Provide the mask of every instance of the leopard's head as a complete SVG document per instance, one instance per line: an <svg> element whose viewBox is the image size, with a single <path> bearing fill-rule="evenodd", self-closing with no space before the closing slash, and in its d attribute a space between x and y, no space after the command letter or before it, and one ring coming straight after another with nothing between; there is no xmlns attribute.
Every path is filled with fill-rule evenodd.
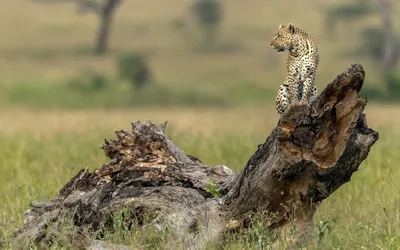
<svg viewBox="0 0 400 250"><path fill-rule="evenodd" d="M270 44L272 48L278 51L278 52L282 52L286 50L290 50L293 46L293 38L295 30L294 24L290 23L287 25L280 25L278 31L274 33L274 37L272 39Z"/></svg>

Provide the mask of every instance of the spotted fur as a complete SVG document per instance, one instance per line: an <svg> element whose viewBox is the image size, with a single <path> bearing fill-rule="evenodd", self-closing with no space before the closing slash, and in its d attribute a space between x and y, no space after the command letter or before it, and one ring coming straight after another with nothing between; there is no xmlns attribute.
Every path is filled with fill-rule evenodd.
<svg viewBox="0 0 400 250"><path fill-rule="evenodd" d="M276 106L277 112L281 115L290 105L303 104L311 104L316 99L317 93L317 89L315 83L315 76L319 61L319 55L316 44L311 36L301 29L290 23L287 25L280 25L271 42L271 47L279 52L288 51L287 68L287 76L285 82L280 87L276 99Z"/></svg>

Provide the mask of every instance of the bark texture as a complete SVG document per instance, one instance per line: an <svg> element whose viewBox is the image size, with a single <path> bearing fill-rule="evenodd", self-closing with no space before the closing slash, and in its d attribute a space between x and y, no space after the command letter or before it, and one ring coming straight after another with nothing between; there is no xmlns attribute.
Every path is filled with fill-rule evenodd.
<svg viewBox="0 0 400 250"><path fill-rule="evenodd" d="M14 247L21 247L30 241L44 249L63 237L78 249L129 249L124 246L115 245L101 241L102 232L96 240L84 235L84 231L111 231L110 221L116 213L128 209L132 212L126 220L132 221L135 228L154 226L155 230L171 232L164 243L165 249L174 249L180 241L186 249L200 249L220 239L226 232L235 233L231 225L251 227L247 217L253 212L266 211L265 221L271 230L283 230L295 224L300 237L307 234L314 214L319 204L342 185L350 181L352 175L367 156L371 147L378 139L378 133L368 127L364 111L367 101L358 94L363 84L365 73L360 64L353 64L329 84L311 106L292 106L284 113L264 143L260 145L243 168L236 176L227 166L208 166L195 157L186 154L164 134L166 124L156 125L150 122L133 122L131 132L121 130L116 132L117 139L105 141L101 148L111 160L93 172L83 168L60 190L59 197L33 205L26 213L26 222L15 235ZM69 235L59 229L66 218L71 220L79 230ZM218 198L210 194L210 182L218 185Z"/></svg>

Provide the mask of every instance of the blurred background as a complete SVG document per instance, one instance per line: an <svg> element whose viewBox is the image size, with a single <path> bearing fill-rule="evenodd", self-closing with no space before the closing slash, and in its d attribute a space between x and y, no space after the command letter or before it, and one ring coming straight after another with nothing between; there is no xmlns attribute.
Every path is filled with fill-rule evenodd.
<svg viewBox="0 0 400 250"><path fill-rule="evenodd" d="M278 88L286 76L285 64L287 55L272 50L269 43L279 24L293 23L311 34L319 45L320 63L317 73L319 92L351 63L358 62L362 63L367 73L366 85L362 92L373 102L395 102L400 99L400 76L398 62L400 51L400 23L397 17L400 12L399 4L393 0L372 0L332 1L312 0L305 2L285 0L279 1L193 0L189 1L173 0L167 2L155 0L15 0L4 2L0 10L0 28L2 32L0 39L1 107L26 107L38 109L101 109L157 107L189 107L193 108L212 107L272 107Z"/></svg>
<svg viewBox="0 0 400 250"><path fill-rule="evenodd" d="M322 205L316 220L325 236L331 228L334 233L325 240L333 247L339 245L345 249L365 248L396 249L386 247L394 242L400 247L400 180L399 162L400 134L400 2L395 0L310 0L304 1L282 0L12 0L3 0L0 6L0 202L0 239L10 237L13 229L23 222L23 213L31 201L52 198L65 183L82 167L97 168L107 160L99 148L104 138L114 138L114 129L130 129L130 122L150 120L157 123L168 121L167 132L184 151L211 165L224 164L238 171L276 125L279 117L275 109L275 98L279 87L285 79L287 53L278 53L270 47L270 40L280 24L292 23L314 36L321 57L316 77L319 92L351 64L358 62L364 66L366 77L361 95L368 98L366 110L369 125L380 133L380 138L350 183L343 186Z"/></svg>

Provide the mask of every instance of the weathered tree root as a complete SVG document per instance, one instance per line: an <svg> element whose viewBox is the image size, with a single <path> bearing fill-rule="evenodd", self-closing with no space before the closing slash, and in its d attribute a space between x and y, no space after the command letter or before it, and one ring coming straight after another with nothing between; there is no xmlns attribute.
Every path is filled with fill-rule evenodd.
<svg viewBox="0 0 400 250"><path fill-rule="evenodd" d="M103 231L111 230L108 222L114 214L125 209L133 211L130 218L136 222L135 226L139 228L151 225L161 231L168 229L172 234L165 243L166 249L173 248L182 239L185 249L199 249L219 239L230 230L233 221L245 222L250 213L264 210L269 212L264 222L272 229L283 229L294 224L300 235L304 235L309 228L314 214L319 204L342 185L348 181L368 154L371 147L378 139L378 133L368 127L363 110L367 103L366 99L359 97L358 93L362 87L365 74L361 64L353 64L326 87L312 106L294 106L285 112L264 143L260 145L242 170L236 175L226 166L209 167L195 157L187 155L164 134L165 124L158 126L150 122L132 124L132 132L122 130L116 132L117 139L106 141L102 148L111 161L92 173L84 168L62 188L57 198L32 205L26 213L26 222L16 234L13 246L17 248L31 241L43 249L57 241L63 233L59 229L63 221L67 218L72 220L75 226L88 231ZM120 246L90 239L78 232L67 239L78 249L128 249ZM221 197L213 197L206 188L214 179Z"/></svg>

